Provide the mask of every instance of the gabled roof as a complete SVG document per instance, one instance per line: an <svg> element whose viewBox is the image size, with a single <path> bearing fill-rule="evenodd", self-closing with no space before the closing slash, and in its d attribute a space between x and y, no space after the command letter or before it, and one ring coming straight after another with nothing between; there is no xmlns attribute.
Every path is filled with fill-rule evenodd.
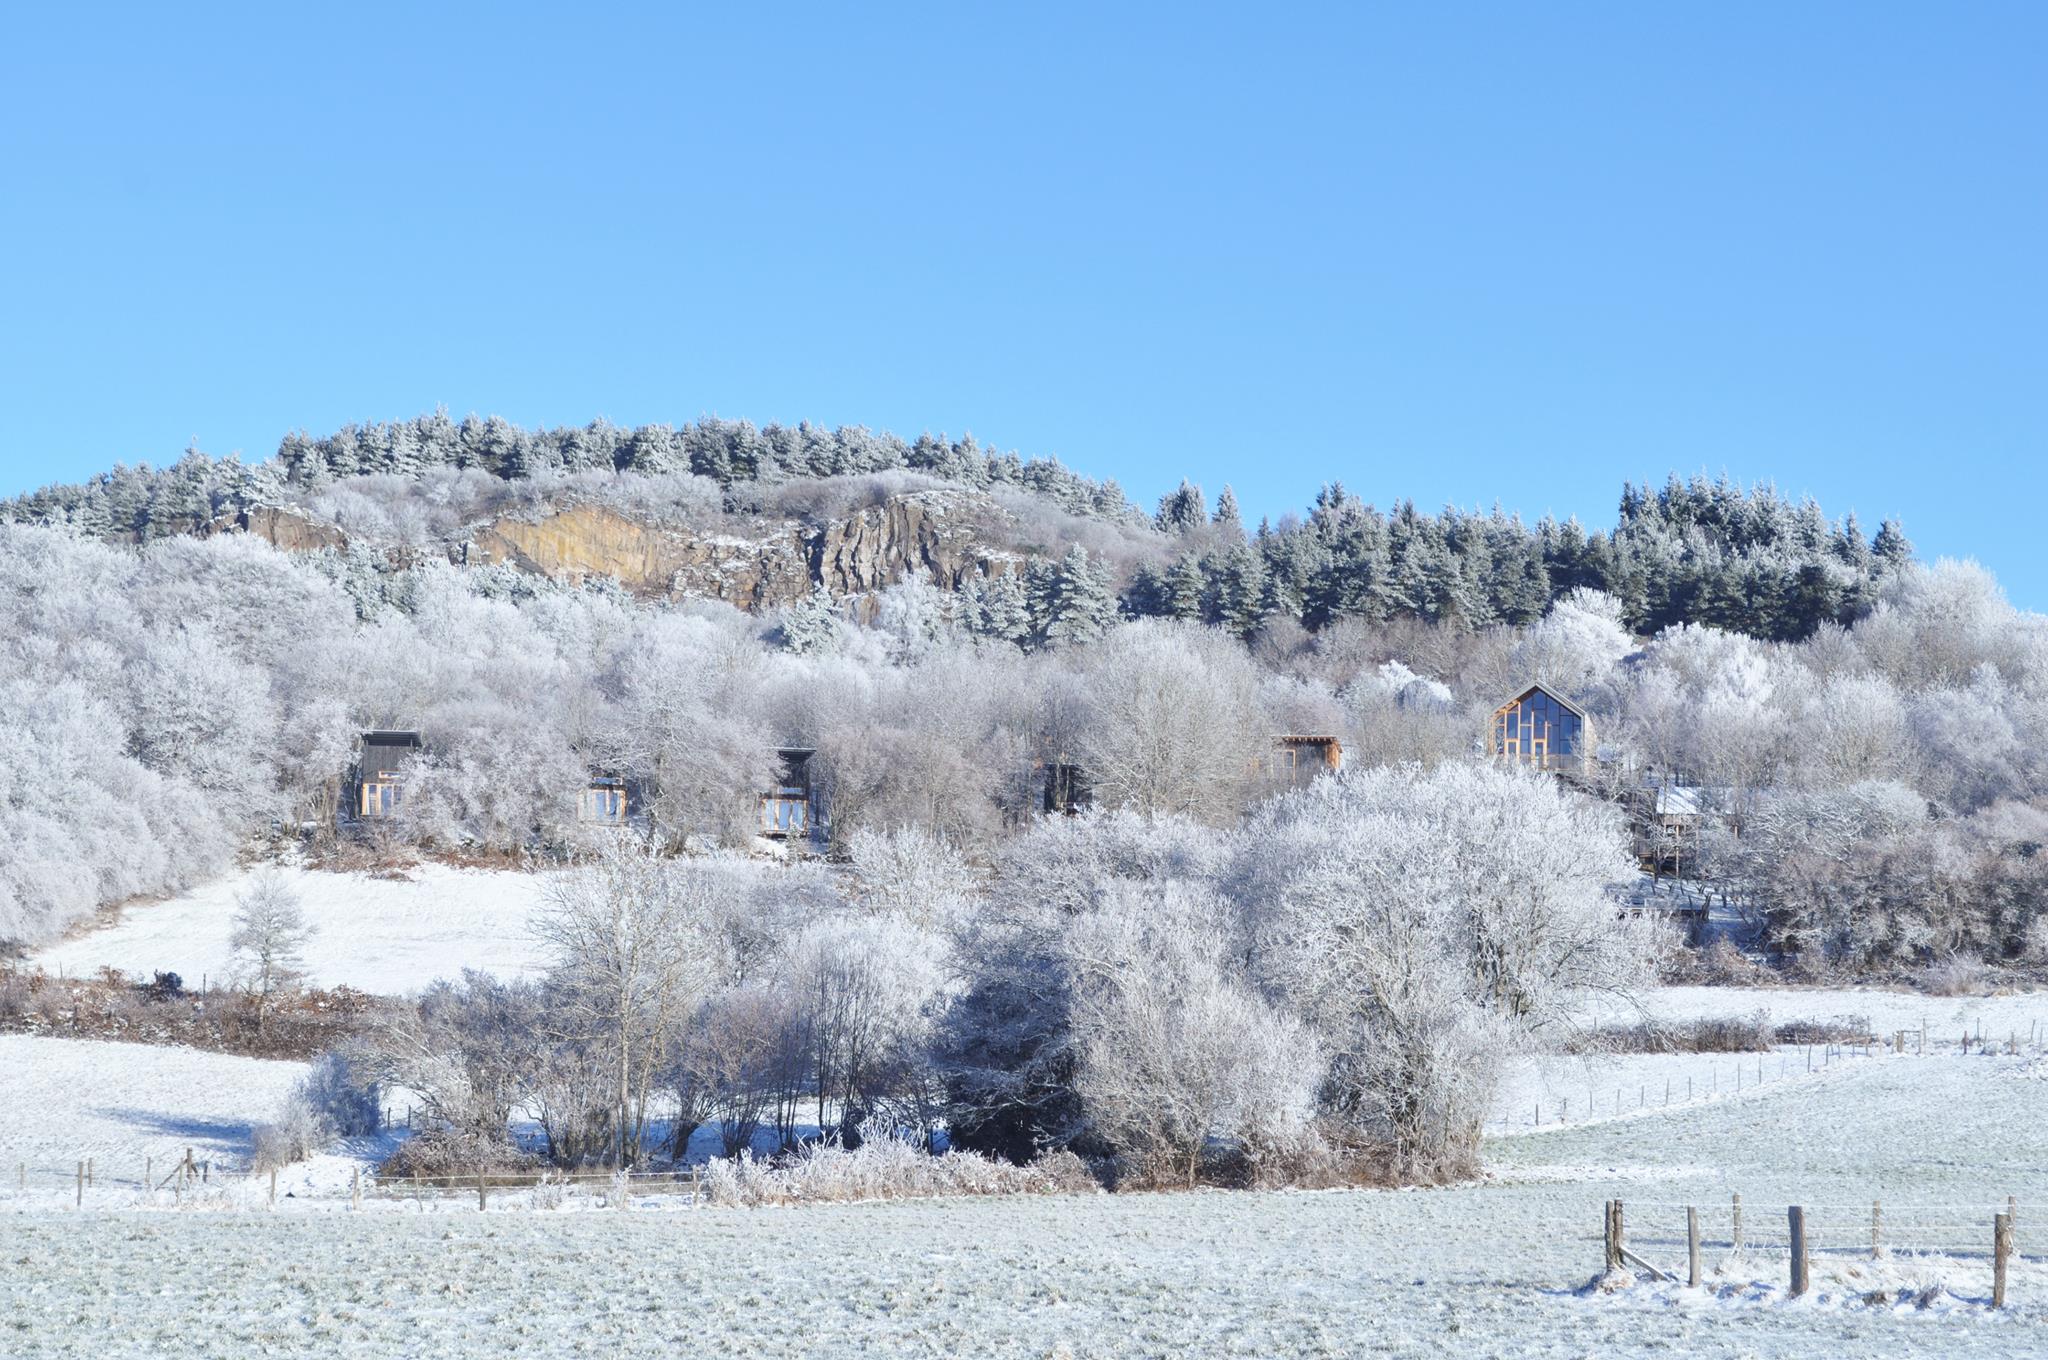
<svg viewBox="0 0 2048 1360"><path fill-rule="evenodd" d="M1585 721L1590 721L1590 716L1585 709L1548 686L1538 683L1532 684L1495 709L1495 715L1501 713L1521 703L1532 695L1540 692L1559 705Z"/></svg>
<svg viewBox="0 0 2048 1360"><path fill-rule="evenodd" d="M392 745L419 745L421 741L420 732L411 730L390 730L381 729L365 731L361 735L361 741L365 744Z"/></svg>

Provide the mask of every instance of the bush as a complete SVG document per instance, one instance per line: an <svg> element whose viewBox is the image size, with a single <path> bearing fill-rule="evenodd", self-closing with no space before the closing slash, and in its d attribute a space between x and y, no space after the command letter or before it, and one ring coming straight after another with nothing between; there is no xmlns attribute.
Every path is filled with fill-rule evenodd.
<svg viewBox="0 0 2048 1360"><path fill-rule="evenodd" d="M1789 1022L1777 1026L1774 1035L1777 1043L1791 1045L1830 1044L1843 1045L1876 1042L1867 1016L1850 1015L1821 1019Z"/></svg>
<svg viewBox="0 0 2048 1360"><path fill-rule="evenodd" d="M1988 995L1993 989L1993 971L1982 959L1951 955L1924 965L1913 974L1914 986L1931 995L1947 997Z"/></svg>
<svg viewBox="0 0 2048 1360"><path fill-rule="evenodd" d="M1086 1193L1101 1188L1081 1158L1065 1150L1047 1154L1022 1167L971 1152L950 1151L934 1156L917 1140L895 1130L869 1126L863 1128L861 1144L855 1149L819 1144L809 1145L790 1156L766 1161L745 1152L733 1159L713 1159L704 1167L704 1195L709 1203L743 1207L965 1195Z"/></svg>
<svg viewBox="0 0 2048 1360"><path fill-rule="evenodd" d="M331 1131L307 1100L303 1082L281 1105L274 1121L256 1125L252 1131L252 1169L258 1173L275 1170L306 1159L319 1150L331 1138Z"/></svg>
<svg viewBox="0 0 2048 1360"><path fill-rule="evenodd" d="M360 1044L349 1044L318 1055L299 1089L308 1106L325 1122L335 1136L358 1137L374 1135L382 1124L382 1088L368 1050Z"/></svg>
<svg viewBox="0 0 2048 1360"><path fill-rule="evenodd" d="M455 1183L475 1177L479 1172L489 1175L544 1172L546 1161L521 1149L506 1140L442 1130L436 1130L415 1135L401 1143L378 1169L380 1177L405 1180L422 1180Z"/></svg>
<svg viewBox="0 0 2048 1360"><path fill-rule="evenodd" d="M1767 1051L1774 1045L1774 1032L1766 1012L1760 1010L1744 1017L1702 1018L1684 1022L1647 1021L1636 1025L1600 1028L1577 1038L1567 1048L1573 1053L1737 1053Z"/></svg>

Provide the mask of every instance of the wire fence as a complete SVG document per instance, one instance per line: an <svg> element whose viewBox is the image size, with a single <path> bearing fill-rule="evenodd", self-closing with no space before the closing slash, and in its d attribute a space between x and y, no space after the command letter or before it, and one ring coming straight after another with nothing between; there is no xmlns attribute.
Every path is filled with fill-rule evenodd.
<svg viewBox="0 0 2048 1360"><path fill-rule="evenodd" d="M1948 1037L1923 1026L1871 1034L1860 1041L1781 1044L1769 1050L1740 1054L1676 1051L1611 1055L1658 1058L1684 1062L1690 1070L1649 1080L1587 1081L1583 1096L1554 1086L1530 1101L1520 1118L1520 1126L1534 1128L1607 1119L1750 1092L1788 1079L1828 1074L1846 1063L1889 1057L1972 1055L2034 1056L2048 1053L2048 1025L2036 1020L2024 1031L2011 1027L2005 1036L1985 1036L1981 1024Z"/></svg>

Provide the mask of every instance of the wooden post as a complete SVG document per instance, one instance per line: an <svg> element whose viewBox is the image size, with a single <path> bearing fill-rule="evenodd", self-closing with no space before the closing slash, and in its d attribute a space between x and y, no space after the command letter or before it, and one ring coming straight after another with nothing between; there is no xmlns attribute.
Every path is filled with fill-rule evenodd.
<svg viewBox="0 0 2048 1360"><path fill-rule="evenodd" d="M1732 1196L1732 1250L1739 1254L1742 1249L1742 1206L1740 1192L1734 1192Z"/></svg>
<svg viewBox="0 0 2048 1360"><path fill-rule="evenodd" d="M276 1202L277 1170L273 1168L269 1171L268 1202L270 1208L274 1209Z"/></svg>
<svg viewBox="0 0 2048 1360"><path fill-rule="evenodd" d="M18 1164L18 1189L25 1192L25 1170L26 1172L25 1160Z"/></svg>
<svg viewBox="0 0 2048 1360"><path fill-rule="evenodd" d="M2012 1230L2010 1218L2003 1213L1994 1216L1994 1278L1992 1307L2002 1309L2005 1305L2007 1284L2008 1260L2012 1247Z"/></svg>
<svg viewBox="0 0 2048 1360"><path fill-rule="evenodd" d="M1620 1241L1618 1228L1620 1200L1608 1200L1605 1207L1604 1244L1605 1252L1604 1261L1606 1270L1611 1271L1619 1269L1621 1263L1620 1252Z"/></svg>
<svg viewBox="0 0 2048 1360"><path fill-rule="evenodd" d="M483 1169L480 1165L477 1171L477 1188L479 1213L487 1210L487 1193Z"/></svg>
<svg viewBox="0 0 2048 1360"><path fill-rule="evenodd" d="M1791 1206L1788 1211L1791 1244L1790 1259L1790 1296L1795 1297L1803 1296L1809 1288L1809 1267L1803 1207Z"/></svg>
<svg viewBox="0 0 2048 1360"><path fill-rule="evenodd" d="M1871 1228L1871 1256L1874 1261L1883 1257L1882 1241L1882 1224L1881 1201L1873 1201Z"/></svg>
<svg viewBox="0 0 2048 1360"><path fill-rule="evenodd" d="M1666 1088L1664 1102L1665 1106L1669 1106L1671 1102L1671 1079L1667 1076Z"/></svg>
<svg viewBox="0 0 2048 1360"><path fill-rule="evenodd" d="M1699 1223L1697 1207L1688 1206L1687 1212L1688 1260L1688 1287L1697 1288L1701 1285L1701 1261Z"/></svg>
<svg viewBox="0 0 2048 1360"><path fill-rule="evenodd" d="M351 1200L352 1210L360 1211L361 1201L360 1166L352 1169Z"/></svg>
<svg viewBox="0 0 2048 1360"><path fill-rule="evenodd" d="M85 1162L81 1160L77 1163L76 1180L76 1206L82 1208L83 1191L85 1182Z"/></svg>
<svg viewBox="0 0 2048 1360"><path fill-rule="evenodd" d="M153 1197L155 1186L153 1175L153 1157L145 1157L145 1175L144 1186L146 1193Z"/></svg>

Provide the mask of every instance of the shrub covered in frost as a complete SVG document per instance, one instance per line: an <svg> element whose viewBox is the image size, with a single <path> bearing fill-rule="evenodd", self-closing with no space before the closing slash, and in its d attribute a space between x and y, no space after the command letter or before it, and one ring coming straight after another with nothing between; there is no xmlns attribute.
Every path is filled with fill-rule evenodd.
<svg viewBox="0 0 2048 1360"><path fill-rule="evenodd" d="M1083 1193L1099 1188L1084 1163L1069 1151L1050 1154L1022 1167L973 1152L949 1151L934 1156L918 1141L896 1131L868 1127L858 1148L813 1144L785 1158L762 1160L748 1153L707 1163L704 1172L705 1196L710 1203L752 1207L770 1205L966 1195Z"/></svg>

